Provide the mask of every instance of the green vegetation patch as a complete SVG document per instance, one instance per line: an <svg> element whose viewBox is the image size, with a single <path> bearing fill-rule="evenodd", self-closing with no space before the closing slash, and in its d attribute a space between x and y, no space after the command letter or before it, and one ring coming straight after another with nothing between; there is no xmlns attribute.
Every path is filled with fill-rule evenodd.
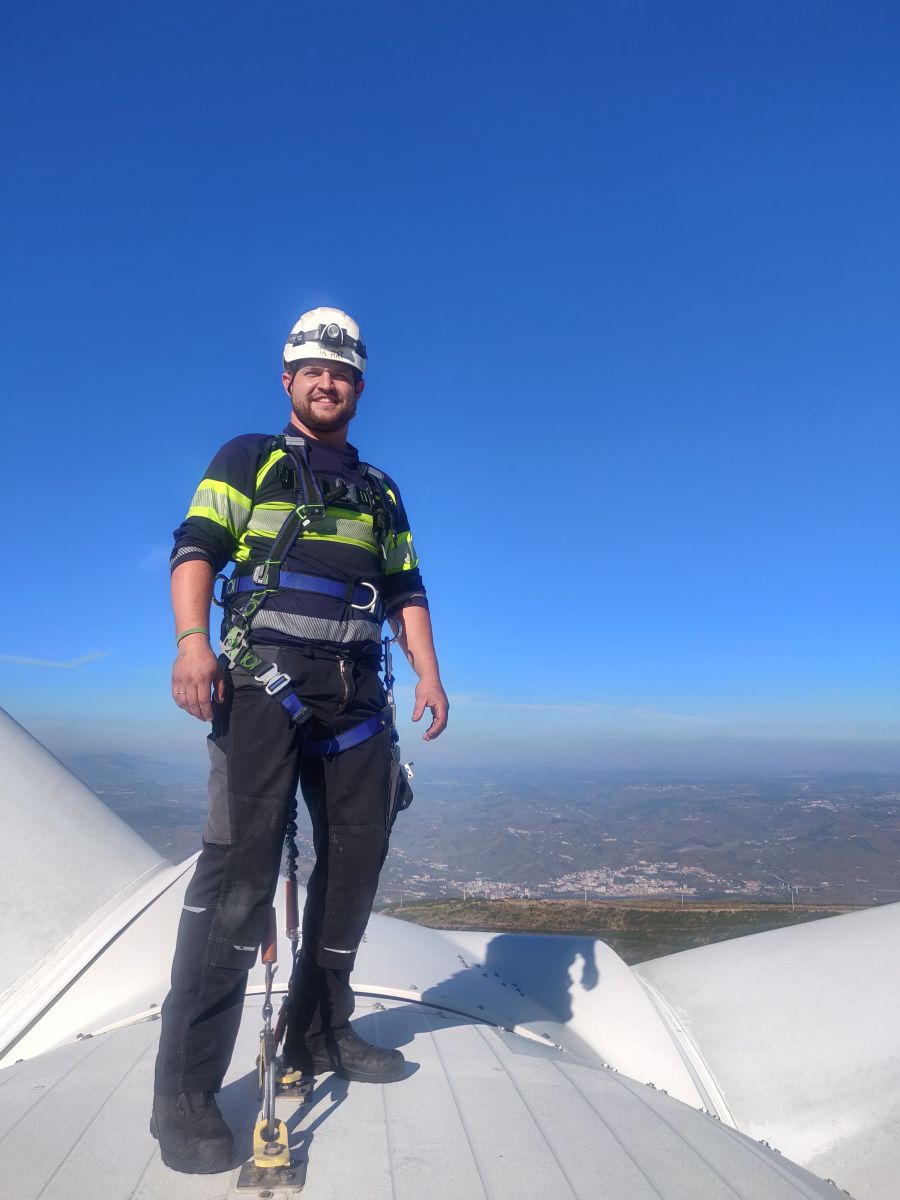
<svg viewBox="0 0 900 1200"><path fill-rule="evenodd" d="M429 927L445 929L575 935L589 935L606 943L629 965L712 943L857 910L851 906L785 905L750 903L693 902L687 905L659 899L636 904L627 902L547 900L440 900L388 905L381 912Z"/></svg>

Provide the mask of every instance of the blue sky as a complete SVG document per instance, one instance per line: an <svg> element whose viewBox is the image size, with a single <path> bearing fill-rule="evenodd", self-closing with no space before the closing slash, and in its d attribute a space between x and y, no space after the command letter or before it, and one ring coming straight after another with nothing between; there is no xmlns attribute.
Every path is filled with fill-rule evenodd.
<svg viewBox="0 0 900 1200"><path fill-rule="evenodd" d="M0 651L0 703L54 747L131 748L169 758L203 755L201 730L168 700L172 637L165 564L171 535L212 452L231 435L281 428L280 347L297 314L322 302L356 315L370 349L369 385L351 436L366 457L398 477L414 525L453 709L448 734L426 751L405 731L410 754L437 764L657 761L668 745L680 760L697 746L778 745L855 745L855 762L900 760L896 543L900 279L899 13L891 3L663 3L390 5L351 3L329 10L274 0L268 4L30 5L9 16L2 61L6 183L0 201L8 284L3 300L4 512L9 574Z"/></svg>

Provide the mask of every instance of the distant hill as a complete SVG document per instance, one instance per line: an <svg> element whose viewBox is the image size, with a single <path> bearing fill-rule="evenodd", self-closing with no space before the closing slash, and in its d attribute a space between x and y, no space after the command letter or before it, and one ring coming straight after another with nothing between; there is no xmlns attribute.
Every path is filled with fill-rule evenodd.
<svg viewBox="0 0 900 1200"><path fill-rule="evenodd" d="M173 862L180 862L200 849L200 841L206 818L207 796L206 773L200 769L176 765L147 756L122 753L70 755L64 760L67 766L117 814L154 848Z"/></svg>
<svg viewBox="0 0 900 1200"><path fill-rule="evenodd" d="M397 819L379 890L379 900L473 898L639 899L650 896L688 899L757 900L814 899L825 904L866 904L900 899L900 776L883 774L701 774L653 771L424 769L416 772L414 805ZM66 763L144 838L175 862L199 849L206 811L206 775L198 766L183 767L146 756L114 753L70 756ZM301 873L311 868L313 852L304 806L300 803L299 840Z"/></svg>
<svg viewBox="0 0 900 1200"><path fill-rule="evenodd" d="M609 944L627 963L633 964L699 946L856 910L855 906L783 905L768 903L721 904L708 902L691 902L682 907L680 903L663 900L638 903L600 901L526 900L468 901L454 900L388 904L380 912L434 928L505 932L588 935Z"/></svg>
<svg viewBox="0 0 900 1200"><path fill-rule="evenodd" d="M434 771L415 781L416 803L398 818L382 882L381 897L395 900L401 887L411 897L554 897L625 898L651 895L708 898L784 899L800 889L825 903L863 904L900 898L897 864L900 859L900 776L872 773L770 775L743 773L690 775L672 772L498 769L489 771Z"/></svg>

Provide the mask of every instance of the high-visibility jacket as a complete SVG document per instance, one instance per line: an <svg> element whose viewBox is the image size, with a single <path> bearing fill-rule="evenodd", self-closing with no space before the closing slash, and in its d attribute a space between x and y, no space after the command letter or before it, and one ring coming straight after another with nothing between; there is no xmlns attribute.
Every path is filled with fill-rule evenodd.
<svg viewBox="0 0 900 1200"><path fill-rule="evenodd" d="M406 605L428 606L406 513L396 484L387 476L382 476L390 512L390 530L378 540L372 480L364 473L354 446L336 447L308 440L308 462L325 497L334 496L321 519L316 520L298 537L284 562L284 571L299 572L352 584L371 584L378 592L388 616ZM217 452L195 492L185 519L175 532L171 568L192 559L203 559L218 573L232 560L241 572L264 560L287 514L296 505L296 485L289 458L271 435L249 434L232 439ZM310 642L344 645L376 641L380 631L370 615L357 612L341 599L285 589L270 597L252 619L253 640L272 644ZM298 430L289 424L284 433L295 436Z"/></svg>

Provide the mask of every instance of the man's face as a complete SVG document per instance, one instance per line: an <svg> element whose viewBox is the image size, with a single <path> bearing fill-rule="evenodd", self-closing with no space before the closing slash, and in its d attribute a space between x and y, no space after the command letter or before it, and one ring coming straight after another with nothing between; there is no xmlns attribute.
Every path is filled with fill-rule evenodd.
<svg viewBox="0 0 900 1200"><path fill-rule="evenodd" d="M282 377L285 389L290 396L293 410L298 420L311 431L318 433L332 432L348 424L355 414L357 401L363 390L364 380L356 381L351 367L338 360L305 360L292 377L286 371Z"/></svg>

